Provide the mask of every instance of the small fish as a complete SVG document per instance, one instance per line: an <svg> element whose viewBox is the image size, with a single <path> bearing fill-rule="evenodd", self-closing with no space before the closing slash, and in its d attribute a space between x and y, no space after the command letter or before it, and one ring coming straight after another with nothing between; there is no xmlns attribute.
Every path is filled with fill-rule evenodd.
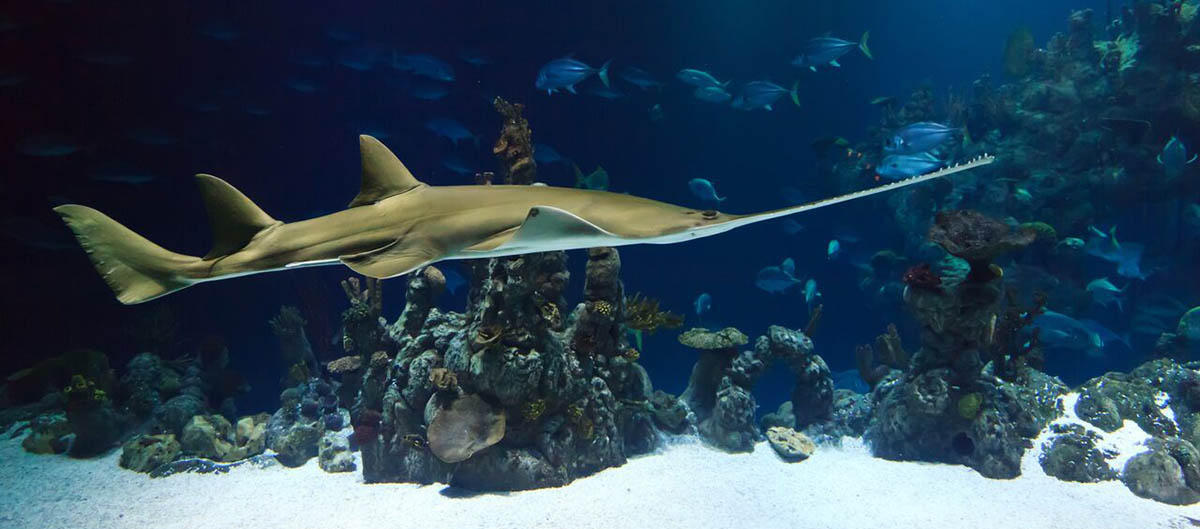
<svg viewBox="0 0 1200 529"><path fill-rule="evenodd" d="M241 37L241 32L226 23L214 21L202 25L199 29L200 34L213 39L225 42L231 42Z"/></svg>
<svg viewBox="0 0 1200 529"><path fill-rule="evenodd" d="M98 169L89 173L89 178L95 181L136 185L146 184L156 179L155 175L129 168L120 166L112 166Z"/></svg>
<svg viewBox="0 0 1200 529"><path fill-rule="evenodd" d="M877 106L891 107L895 105L898 100L893 96L881 96L872 99L869 103L872 105Z"/></svg>
<svg viewBox="0 0 1200 529"><path fill-rule="evenodd" d="M479 50L475 49L463 49L458 54L459 59L466 63L476 67L480 67L488 65L492 62L488 57Z"/></svg>
<svg viewBox="0 0 1200 529"><path fill-rule="evenodd" d="M713 76L707 72L694 69L684 69L677 73L676 78L687 84L700 88L720 88L723 93L724 89L730 82L721 83Z"/></svg>
<svg viewBox="0 0 1200 529"><path fill-rule="evenodd" d="M292 78L285 82L287 87L299 93L306 94L311 94L316 92L321 88L316 82L309 79L297 78Z"/></svg>
<svg viewBox="0 0 1200 529"><path fill-rule="evenodd" d="M442 166L460 175L469 175L477 172L475 168L461 156L457 154L451 154L442 159Z"/></svg>
<svg viewBox="0 0 1200 529"><path fill-rule="evenodd" d="M810 314L811 314L816 305L818 300L822 299L822 295L818 289L818 285L815 279L809 278L804 285L804 294L805 302Z"/></svg>
<svg viewBox="0 0 1200 529"><path fill-rule="evenodd" d="M878 175L894 180L898 180L928 173L943 167L945 163L930 153L921 153L923 154L909 155L895 154L884 157L877 168Z"/></svg>
<svg viewBox="0 0 1200 529"><path fill-rule="evenodd" d="M609 86L595 85L588 87L587 92L588 94L605 99L612 100L619 99L625 97L625 94Z"/></svg>
<svg viewBox="0 0 1200 529"><path fill-rule="evenodd" d="M818 66L829 65L835 67L841 67L837 60L856 47L869 59L874 59L868 46L869 30L862 35L858 43L831 37L823 37L812 39L803 45L800 54L792 61L792 65L799 67L807 67L816 72Z"/></svg>
<svg viewBox="0 0 1200 529"><path fill-rule="evenodd" d="M713 202L720 203L727 198L718 196L714 185L708 180L700 178L693 178L688 183L688 187L695 196L705 202Z"/></svg>
<svg viewBox="0 0 1200 529"><path fill-rule="evenodd" d="M650 119L652 123L656 123L661 122L664 117L664 112L661 104L655 104L648 110L648 114Z"/></svg>
<svg viewBox="0 0 1200 529"><path fill-rule="evenodd" d="M779 266L770 266L760 269L756 276L755 285L760 289L772 294L782 294L793 288L801 285L801 281L795 277L795 267L794 262L791 258L787 258Z"/></svg>
<svg viewBox="0 0 1200 529"><path fill-rule="evenodd" d="M403 71L408 71L416 75L443 82L453 82L455 78L453 67L448 63L427 53L414 53L412 54L394 54L392 64L393 68Z"/></svg>
<svg viewBox="0 0 1200 529"><path fill-rule="evenodd" d="M1093 256L1117 265L1117 273L1122 277L1141 280L1146 278L1150 275L1141 270L1140 261L1144 251L1144 246L1138 243L1132 242L1118 243L1115 238L1115 226L1106 237L1095 236L1090 239L1085 248L1086 253Z"/></svg>
<svg viewBox="0 0 1200 529"><path fill-rule="evenodd" d="M837 239L833 239L828 242L827 247L827 259L831 261L836 260L840 256L841 250L841 244Z"/></svg>
<svg viewBox="0 0 1200 529"><path fill-rule="evenodd" d="M1173 135L1163 148L1161 154L1158 155L1157 160L1166 170L1170 174L1178 174L1182 173L1186 166L1195 162L1198 156L1194 154L1189 158L1186 146L1176 137Z"/></svg>
<svg viewBox="0 0 1200 529"><path fill-rule="evenodd" d="M721 104L730 101L732 96L721 87L717 86L709 86L696 88L693 94L696 98L706 102Z"/></svg>
<svg viewBox="0 0 1200 529"><path fill-rule="evenodd" d="M792 101L796 106L800 106L797 92L798 82L792 85L791 91L776 84L766 81L752 81L743 86L740 95L743 102L739 107L745 110L764 109L771 112L773 103L785 95L790 95Z"/></svg>
<svg viewBox="0 0 1200 529"><path fill-rule="evenodd" d="M908 154L913 155L927 152L945 143L962 130L961 128L954 128L934 122L917 122L895 130L891 137L885 142L884 151L893 154Z"/></svg>
<svg viewBox="0 0 1200 529"><path fill-rule="evenodd" d="M448 267L440 270L445 278L446 282L446 288L452 295L456 294L457 290L467 283L466 278L454 268Z"/></svg>
<svg viewBox="0 0 1200 529"><path fill-rule="evenodd" d="M793 219L786 219L782 224L784 232L791 236L796 236L804 230L804 226L797 221Z"/></svg>
<svg viewBox="0 0 1200 529"><path fill-rule="evenodd" d="M1123 312L1123 297L1125 288L1117 288L1106 276L1089 282L1086 287L1086 291L1090 293L1094 302L1102 306L1106 307L1115 302L1119 310Z"/></svg>
<svg viewBox="0 0 1200 529"><path fill-rule="evenodd" d="M579 188L604 191L608 189L609 183L609 175L599 164L596 169L588 175L584 175L577 165L572 164L576 180L575 187Z"/></svg>
<svg viewBox="0 0 1200 529"><path fill-rule="evenodd" d="M535 143L533 153L534 160L540 164L546 164L565 163L569 160L563 156L550 146L545 144Z"/></svg>
<svg viewBox="0 0 1200 529"><path fill-rule="evenodd" d="M426 129L453 142L457 146L461 140L471 140L477 148L479 145L479 138L472 133L460 122L451 118L439 117L429 120L426 124Z"/></svg>
<svg viewBox="0 0 1200 529"><path fill-rule="evenodd" d="M444 98L449 92L449 87L444 83L428 79L415 79L405 85L405 90L407 94L415 98L427 101L435 101Z"/></svg>
<svg viewBox="0 0 1200 529"><path fill-rule="evenodd" d="M536 88L547 91L549 95L561 89L573 94L577 93L575 89L575 85L594 75L598 76L604 86L609 87L608 67L612 61L606 61L598 70L569 56L551 61L545 65L539 70L535 83Z"/></svg>
<svg viewBox="0 0 1200 529"><path fill-rule="evenodd" d="M1082 352L1091 357L1102 357L1105 344L1103 338L1097 333L1081 322L1063 314L1051 310L1047 310L1033 320L1032 328L1039 329L1038 336L1040 342L1050 348Z"/></svg>
<svg viewBox="0 0 1200 529"><path fill-rule="evenodd" d="M647 72L638 68L630 66L625 66L619 73L620 78L644 91L653 90L660 90L663 84L655 79Z"/></svg>
<svg viewBox="0 0 1200 529"><path fill-rule="evenodd" d="M706 293L701 293L696 299L693 304L694 306L695 313L699 318L702 314L711 310L712 304L712 298L710 294Z"/></svg>
<svg viewBox="0 0 1200 529"><path fill-rule="evenodd" d="M26 138L18 144L18 152L25 155L39 157L60 157L69 155L77 152L81 150L81 146L69 138L59 135L40 135Z"/></svg>
<svg viewBox="0 0 1200 529"><path fill-rule="evenodd" d="M356 71L363 72L373 69L379 58L379 50L371 47L356 47L344 51L338 56L337 63Z"/></svg>
<svg viewBox="0 0 1200 529"><path fill-rule="evenodd" d="M112 51L90 51L82 53L79 57L81 60L90 64L105 66L122 66L130 64L134 62L134 58L128 54Z"/></svg>

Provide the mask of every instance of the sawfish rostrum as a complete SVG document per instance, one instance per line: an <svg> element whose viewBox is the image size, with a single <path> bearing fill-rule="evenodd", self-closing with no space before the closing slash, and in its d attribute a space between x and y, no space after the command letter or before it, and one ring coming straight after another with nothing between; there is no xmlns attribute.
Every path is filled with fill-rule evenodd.
<svg viewBox="0 0 1200 529"><path fill-rule="evenodd" d="M202 174L196 176L208 213L214 240L213 249L202 257L169 252L94 209L72 203L54 208L70 228L120 302L128 304L144 302L201 282L298 267L341 264L372 278L397 277L437 261L497 257L549 251L638 244L671 244L719 234L739 227L881 193L991 163L994 159L988 156L925 175L803 205L750 215L736 215L682 207L639 197L601 191L543 186L430 186L417 180L390 150L372 136L360 136L362 168L361 190L344 211L287 224L271 217L233 186L214 176Z"/></svg>

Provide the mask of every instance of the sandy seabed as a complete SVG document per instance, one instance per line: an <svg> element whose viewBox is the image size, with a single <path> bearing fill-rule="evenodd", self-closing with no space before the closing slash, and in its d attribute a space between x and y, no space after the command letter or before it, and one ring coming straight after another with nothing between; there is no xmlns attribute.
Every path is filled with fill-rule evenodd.
<svg viewBox="0 0 1200 529"><path fill-rule="evenodd" d="M560 488L514 493L465 495L442 486L362 483L361 473L325 474L313 460L300 468L239 466L226 474L182 474L156 480L118 467L119 451L89 461L25 453L18 438L0 440L0 528L158 528L410 528L419 529L522 528L584 529L589 528L806 528L873 529L1058 528L1133 529L1194 527L1185 517L1200 518L1200 506L1169 506L1134 496L1119 481L1094 484L1065 483L1046 476L1028 455L1023 476L1014 480L989 480L962 466L893 462L872 458L860 441L847 439L842 448L823 447L810 459L800 463L783 463L764 442L750 454L732 455L712 450L693 440L677 441L655 453Z"/></svg>

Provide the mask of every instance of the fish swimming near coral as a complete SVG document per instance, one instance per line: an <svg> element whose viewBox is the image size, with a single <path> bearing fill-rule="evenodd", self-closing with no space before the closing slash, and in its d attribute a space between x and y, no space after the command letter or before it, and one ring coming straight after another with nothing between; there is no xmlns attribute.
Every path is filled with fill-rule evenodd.
<svg viewBox="0 0 1200 529"><path fill-rule="evenodd" d="M1087 283L1086 291L1090 293L1094 301L1100 305L1106 307L1115 302L1119 311L1123 311L1123 298L1125 287L1117 288L1106 276Z"/></svg>
<svg viewBox="0 0 1200 529"><path fill-rule="evenodd" d="M699 317L704 313L712 309L712 299L711 295L705 292L700 294L693 303L695 312L695 314Z"/></svg>
<svg viewBox="0 0 1200 529"><path fill-rule="evenodd" d="M868 46L870 32L866 31L858 43L832 37L822 37L809 40L802 48L801 53L791 62L796 67L807 67L814 71L820 66L829 65L835 67L841 67L837 60L857 47L868 59L873 59L873 55Z"/></svg>
<svg viewBox="0 0 1200 529"><path fill-rule="evenodd" d="M907 154L914 155L929 151L947 142L956 134L960 133L964 129L951 127L936 122L917 122L895 130L892 136L884 143L884 151L893 154Z"/></svg>
<svg viewBox="0 0 1200 529"><path fill-rule="evenodd" d="M791 90L767 81L752 81L742 87L740 98L744 102L740 108L745 110L764 109L768 111L772 111L772 104L785 95L789 95L795 105L800 106L797 90L798 84L793 84Z"/></svg>
<svg viewBox="0 0 1200 529"><path fill-rule="evenodd" d="M934 171L946 164L931 153L922 153L920 154L894 154L884 157L880 162L877 168L878 175L891 179L902 179Z"/></svg>
<svg viewBox="0 0 1200 529"><path fill-rule="evenodd" d="M160 247L95 209L73 203L53 208L72 230L97 270L122 303L131 304L151 300L198 283L265 272L340 263L367 277L388 278L404 275L429 264L446 260L488 258L550 251L639 244L673 244L711 236L767 220L784 217L913 185L992 163L995 159L987 155L940 171L802 205L747 215L702 211L629 195L540 185L430 186L417 180L390 150L373 137L361 136L362 188L346 210L306 220L286 223L274 219L234 187L215 176L201 174L196 177L210 220L215 244L205 256L182 255Z"/></svg>
<svg viewBox="0 0 1200 529"><path fill-rule="evenodd" d="M534 84L540 90L546 90L548 94L552 94L558 90L563 89L572 94L577 93L574 86L595 74L606 88L610 86L608 72L610 61L605 62L599 70L569 56L551 61L545 65L539 71Z"/></svg>
<svg viewBox="0 0 1200 529"><path fill-rule="evenodd" d="M693 93L694 97L702 101L721 104L729 101L733 97L720 86L697 87Z"/></svg>
<svg viewBox="0 0 1200 529"><path fill-rule="evenodd" d="M779 266L768 266L760 269L756 275L755 284L758 288L772 294L782 294L793 288L801 285L803 282L795 277L795 265L793 259L787 258Z"/></svg>
<svg viewBox="0 0 1200 529"><path fill-rule="evenodd" d="M1165 144L1161 153L1156 159L1166 170L1170 174L1176 175L1182 173L1187 166L1193 163L1197 160L1198 156L1194 154L1189 158L1186 146L1176 137L1172 136L1169 141Z"/></svg>
<svg viewBox="0 0 1200 529"><path fill-rule="evenodd" d="M685 83L700 88L708 87L724 89L731 81L721 83L711 74L705 71L694 69L684 69L677 73L676 78Z"/></svg>

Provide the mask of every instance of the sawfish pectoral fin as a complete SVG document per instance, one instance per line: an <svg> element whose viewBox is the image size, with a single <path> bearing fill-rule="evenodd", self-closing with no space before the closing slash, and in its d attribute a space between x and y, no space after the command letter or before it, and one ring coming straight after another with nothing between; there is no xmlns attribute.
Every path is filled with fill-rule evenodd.
<svg viewBox="0 0 1200 529"><path fill-rule="evenodd" d="M407 244L402 238L380 248L362 253L340 256L339 261L356 272L371 278L384 279L403 275L444 257L444 252L425 244Z"/></svg>
<svg viewBox="0 0 1200 529"><path fill-rule="evenodd" d="M568 211L550 206L539 205L531 208L522 224L513 231L489 239L466 249L465 253L511 250L534 251L547 251L581 247L585 247L589 244L603 245L620 237Z"/></svg>

